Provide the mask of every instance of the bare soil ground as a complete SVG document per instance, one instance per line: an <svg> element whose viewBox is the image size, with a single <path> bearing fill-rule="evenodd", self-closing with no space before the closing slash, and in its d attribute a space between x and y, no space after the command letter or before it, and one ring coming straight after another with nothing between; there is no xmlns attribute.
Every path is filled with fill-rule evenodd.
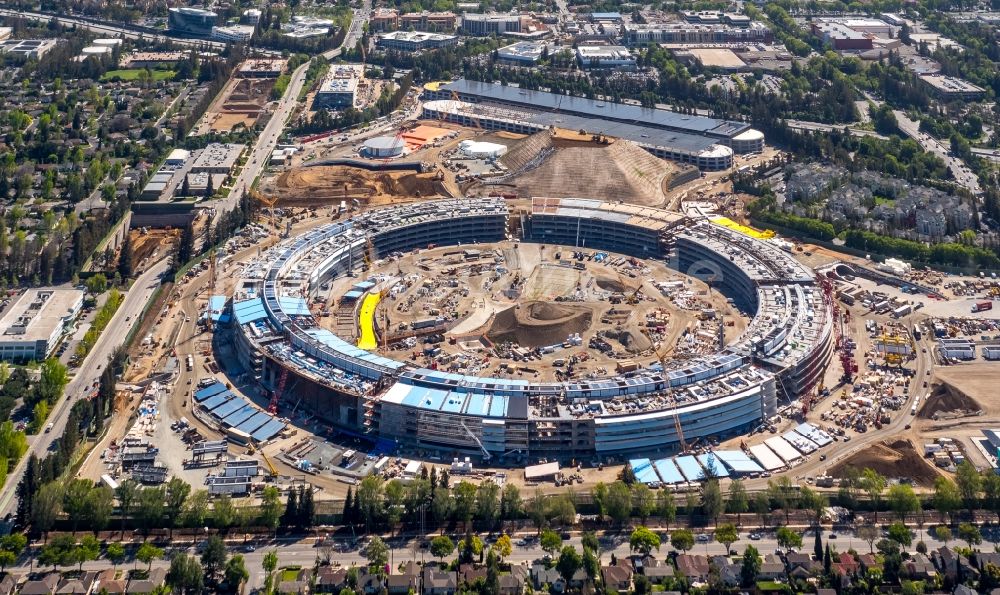
<svg viewBox="0 0 1000 595"><path fill-rule="evenodd" d="M951 366L935 366L934 371L935 379L950 386L956 391L972 401L974 405L973 409L981 409L986 415L1000 415L1000 393L996 390L1000 382L1000 366L993 362L976 362Z"/></svg>
<svg viewBox="0 0 1000 595"><path fill-rule="evenodd" d="M424 173L393 171L377 172L343 166L315 166L295 168L281 174L274 182L274 193L282 206L300 206L328 204L345 200L358 200L367 205L388 203L400 198L407 199L441 197L448 196L434 173Z"/></svg>
<svg viewBox="0 0 1000 595"><path fill-rule="evenodd" d="M888 478L909 477L915 485L922 487L931 487L939 474L917 451L910 440L896 438L877 443L830 468L829 474L836 478L846 477L848 469L853 468L860 472L869 467Z"/></svg>
<svg viewBox="0 0 1000 595"><path fill-rule="evenodd" d="M487 334L492 341L500 343L510 341L525 347L540 347L563 342L571 334L583 332L590 328L594 313L591 307L582 304L554 303L536 301L517 305L497 313Z"/></svg>
<svg viewBox="0 0 1000 595"><path fill-rule="evenodd" d="M918 412L918 417L925 419L936 419L942 414L952 415L967 412L971 413L981 411L981 407L978 402L951 384L946 382L935 386L933 391L928 397Z"/></svg>
<svg viewBox="0 0 1000 595"><path fill-rule="evenodd" d="M173 250L180 237L180 230L156 229L149 229L146 233L142 233L138 230L131 230L130 234L133 256L133 263L137 267L145 260L149 258L157 258L162 255Z"/></svg>

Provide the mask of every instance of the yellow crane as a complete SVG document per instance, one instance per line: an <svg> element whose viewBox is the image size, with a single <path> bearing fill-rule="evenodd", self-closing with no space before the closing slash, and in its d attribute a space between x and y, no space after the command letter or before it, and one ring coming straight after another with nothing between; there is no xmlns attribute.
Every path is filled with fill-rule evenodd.
<svg viewBox="0 0 1000 595"><path fill-rule="evenodd" d="M248 191L252 199L257 201L266 206L269 210L269 223L276 233L280 233L275 220L276 213L275 208L278 198L274 196L267 196L255 189L251 188Z"/></svg>

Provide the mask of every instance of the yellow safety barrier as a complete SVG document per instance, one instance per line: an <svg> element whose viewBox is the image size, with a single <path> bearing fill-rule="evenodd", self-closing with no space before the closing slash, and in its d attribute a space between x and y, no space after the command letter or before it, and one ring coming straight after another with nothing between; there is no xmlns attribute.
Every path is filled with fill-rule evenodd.
<svg viewBox="0 0 1000 595"><path fill-rule="evenodd" d="M712 217L710 220L714 224L728 228L753 238L758 239L772 239L776 233L772 230L761 231L738 223L726 217Z"/></svg>
<svg viewBox="0 0 1000 595"><path fill-rule="evenodd" d="M378 346L375 334L375 315L377 307L381 299L381 294L377 292L367 294L364 299L361 307L359 316L360 336L358 340L358 347L371 351L377 349Z"/></svg>

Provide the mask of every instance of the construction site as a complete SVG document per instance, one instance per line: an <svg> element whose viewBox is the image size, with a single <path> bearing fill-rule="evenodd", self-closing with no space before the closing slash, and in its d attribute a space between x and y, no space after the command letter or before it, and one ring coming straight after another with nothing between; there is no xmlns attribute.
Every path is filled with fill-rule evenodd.
<svg viewBox="0 0 1000 595"><path fill-rule="evenodd" d="M211 133L222 134L228 133L238 128L249 129L256 125L267 112L267 108L271 101L271 91L277 79L271 78L233 78L216 98L190 134L197 136Z"/></svg>
<svg viewBox="0 0 1000 595"><path fill-rule="evenodd" d="M711 352L718 347L720 339L731 340L744 331L748 318L727 303L725 297L695 280L688 282L662 265L601 251L578 251L537 245L504 243L435 249L374 263L371 273L382 280L373 307L361 306L361 324L354 323L357 298L349 292L355 280L345 279L331 284L316 297L313 307L321 326L394 358L411 360L437 369L510 378L527 377L547 381L595 377L639 368L638 363Z"/></svg>

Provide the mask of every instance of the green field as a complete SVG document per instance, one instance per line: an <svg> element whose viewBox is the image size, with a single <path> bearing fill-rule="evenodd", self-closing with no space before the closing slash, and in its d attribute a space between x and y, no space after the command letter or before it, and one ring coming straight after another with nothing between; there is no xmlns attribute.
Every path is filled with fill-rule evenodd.
<svg viewBox="0 0 1000 595"><path fill-rule="evenodd" d="M116 79L127 81L133 81L138 79L143 69L122 69L107 71L101 78L102 81L108 81ZM152 78L155 81L172 80L175 75L175 71L171 70L151 70Z"/></svg>

